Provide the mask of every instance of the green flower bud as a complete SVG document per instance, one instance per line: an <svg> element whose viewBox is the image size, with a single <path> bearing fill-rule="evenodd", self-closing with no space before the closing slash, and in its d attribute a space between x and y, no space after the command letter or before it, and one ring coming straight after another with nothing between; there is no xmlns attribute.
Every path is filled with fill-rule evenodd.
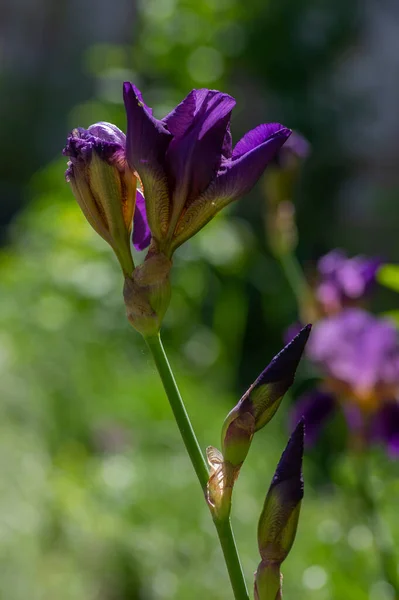
<svg viewBox="0 0 399 600"><path fill-rule="evenodd" d="M239 468L243 462L249 450L254 433L262 428L269 422L276 412L284 395L294 381L295 373L302 355L312 327L308 325L287 345L275 357L228 415L222 429L222 448L224 459L235 467Z"/></svg>
<svg viewBox="0 0 399 600"><path fill-rule="evenodd" d="M163 318L170 303L171 289L169 278L169 273L173 263L163 254L152 254L150 250L143 264L137 267L133 272L132 277L125 277L124 294L124 299L126 307L128 320L133 326L139 332L145 337L150 337L155 335L159 332Z"/></svg>

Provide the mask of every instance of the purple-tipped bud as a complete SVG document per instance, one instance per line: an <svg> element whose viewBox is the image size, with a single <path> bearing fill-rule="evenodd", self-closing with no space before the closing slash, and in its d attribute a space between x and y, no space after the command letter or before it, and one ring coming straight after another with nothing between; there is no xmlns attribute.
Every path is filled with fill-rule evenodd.
<svg viewBox="0 0 399 600"><path fill-rule="evenodd" d="M304 488L302 472L302 464L304 445L304 423L301 419L292 435L283 453L270 486L260 518L258 526L258 541L259 551L263 562L274 562L280 564L285 560L291 548L295 538L301 503L304 492Z"/></svg>
<svg viewBox="0 0 399 600"><path fill-rule="evenodd" d="M282 578L280 571L280 566L287 556L293 544L295 538L303 492L302 464L304 445L304 423L301 419L292 435L281 457L267 495L258 525L258 544L261 560L255 575L255 600L281 600L282 596L281 586Z"/></svg>
<svg viewBox="0 0 399 600"><path fill-rule="evenodd" d="M278 408L284 395L294 382L295 374L309 337L312 326L308 324L277 354L251 387L247 393L252 406L251 412L254 416L256 422L255 431L257 431L266 425L274 415Z"/></svg>
<svg viewBox="0 0 399 600"><path fill-rule="evenodd" d="M284 395L293 383L296 371L311 330L311 325L307 325L275 357L228 415L224 423L222 431L222 447L225 460L238 467L242 464L248 452L254 433L266 425L276 413Z"/></svg>
<svg viewBox="0 0 399 600"><path fill-rule="evenodd" d="M130 250L130 239L136 194L136 178L127 165L125 154L125 135L115 125L103 122L91 126L86 130L82 128L74 129L69 136L63 154L69 157L66 178L85 216L95 231L109 243L115 252L125 274L130 275L134 268Z"/></svg>

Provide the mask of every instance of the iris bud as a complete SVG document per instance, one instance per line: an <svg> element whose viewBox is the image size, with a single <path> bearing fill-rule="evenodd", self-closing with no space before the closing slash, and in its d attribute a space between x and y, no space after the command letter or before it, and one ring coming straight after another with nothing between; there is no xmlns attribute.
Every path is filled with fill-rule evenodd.
<svg viewBox="0 0 399 600"><path fill-rule="evenodd" d="M304 423L302 419L298 424L287 445L282 455L265 500L258 526L258 545L261 558L255 577L255 599L260 600L277 600L281 598L281 590L278 586L280 579L280 566L289 554L295 538L303 493L302 463L304 444Z"/></svg>
<svg viewBox="0 0 399 600"><path fill-rule="evenodd" d="M91 126L86 130L82 128L74 129L69 136L63 152L69 159L66 178L86 218L95 231L113 248L125 275L131 275L134 267L130 247L130 240L135 203L137 179L127 165L125 154L125 135L113 124L102 122Z"/></svg>
<svg viewBox="0 0 399 600"><path fill-rule="evenodd" d="M222 431L222 446L224 459L239 469L249 450L254 433L262 428L271 420L281 403L283 397L293 382L296 371L310 333L311 325L308 325L301 330L299 334L276 355L271 362L228 415L224 423Z"/></svg>

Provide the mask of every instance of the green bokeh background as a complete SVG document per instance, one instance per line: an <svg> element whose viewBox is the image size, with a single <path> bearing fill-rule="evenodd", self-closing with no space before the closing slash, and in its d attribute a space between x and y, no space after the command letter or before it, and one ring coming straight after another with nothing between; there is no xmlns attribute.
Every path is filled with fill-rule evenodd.
<svg viewBox="0 0 399 600"><path fill-rule="evenodd" d="M125 320L119 267L109 247L90 230L64 181L65 160L59 157L68 130L104 119L125 128L120 84L125 78L136 82L159 117L170 109L193 87L206 86L226 90L238 98L232 125L234 140L260 122L277 120L306 134L314 147L295 192L299 229L298 257L308 270L319 255L336 245L398 261L396 188L377 184L365 208L357 196L343 208L341 193L358 169L350 143L340 134L353 113L363 110L362 98L351 97L335 80L337 66L356 45L364 25L358 5L341 0L268 1L208 0L146 0L128 7L126 32L107 40L83 4L56 10L46 3L41 6L53 35L47 42L42 79L5 67L0 76L4 97L0 133L3 139L1 173L3 246L0 256L0 470L0 597L10 600L164 600L228 599L232 597L214 529L145 345ZM278 264L271 257L265 235L266 201L263 180L249 196L227 210L178 251L173 269L173 297L164 328L164 341L202 447L217 445L224 416L281 346L284 330L297 316L294 298ZM284 596L289 600L391 600L392 592L381 574L368 521L354 497L354 467L345 451L344 424L337 418L305 460L306 494L296 543L284 566ZM269 426L257 435L234 492L233 522L249 586L257 564L256 525L267 489L288 434L288 409L313 373L303 364L292 394ZM370 476L393 540L399 541L398 466L377 449L369 456ZM375 310L397 308L397 295L382 291L376 295ZM92 23L87 40L81 20Z"/></svg>

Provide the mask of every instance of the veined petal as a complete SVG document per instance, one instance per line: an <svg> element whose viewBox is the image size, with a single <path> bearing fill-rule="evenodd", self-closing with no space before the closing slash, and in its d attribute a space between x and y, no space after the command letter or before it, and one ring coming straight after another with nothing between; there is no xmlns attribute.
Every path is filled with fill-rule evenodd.
<svg viewBox="0 0 399 600"><path fill-rule="evenodd" d="M233 152L232 158L224 161L215 179L203 194L196 199L182 216L175 229L175 239L173 245L173 250L202 228L215 214L228 204L249 192L258 180L266 167L290 135L291 131L282 126L278 129L277 124L273 124L273 128L269 129L260 127L247 134L237 145ZM264 138L271 131L273 132L270 137Z"/></svg>
<svg viewBox="0 0 399 600"><path fill-rule="evenodd" d="M293 407L290 420L292 425L296 425L299 420L303 418L306 429L306 436L305 440L307 445L311 446L316 442L321 430L325 424L332 415L337 407L337 402L335 397L331 394L322 390L315 389L310 392L303 395L296 403Z"/></svg>
<svg viewBox="0 0 399 600"><path fill-rule="evenodd" d="M148 220L152 233L156 238L160 238L167 229L169 217L169 194L168 183L164 165L164 157L172 136L163 123L152 116L149 110L143 103L141 93L133 84L126 82L124 86L124 99L127 117L127 128L126 149L127 161L132 170L137 172L141 180L145 194Z"/></svg>
<svg viewBox="0 0 399 600"><path fill-rule="evenodd" d="M214 91L204 90L194 90L168 119L168 125L175 136L169 145L166 157L171 184L175 190L173 201L173 217L172 222L176 222L183 208L196 198L208 187L218 171L224 156L223 152L228 152L228 140L225 148L225 140L232 110L236 101L229 95Z"/></svg>
<svg viewBox="0 0 399 600"><path fill-rule="evenodd" d="M262 124L253 129L248 132L238 141L233 150L232 157L233 159L237 159L258 147L280 132L284 127L278 123L269 123L267 124ZM287 134L286 140L289 136Z"/></svg>
<svg viewBox="0 0 399 600"><path fill-rule="evenodd" d="M137 189L136 196L136 201L133 222L133 244L136 250L141 251L148 247L151 241L151 231L147 220L145 199L141 191Z"/></svg>
<svg viewBox="0 0 399 600"><path fill-rule="evenodd" d="M196 93L199 90L192 90L180 104L170 112L167 116L162 119L167 128L174 137L182 137L184 134L190 126L194 118L196 111Z"/></svg>

